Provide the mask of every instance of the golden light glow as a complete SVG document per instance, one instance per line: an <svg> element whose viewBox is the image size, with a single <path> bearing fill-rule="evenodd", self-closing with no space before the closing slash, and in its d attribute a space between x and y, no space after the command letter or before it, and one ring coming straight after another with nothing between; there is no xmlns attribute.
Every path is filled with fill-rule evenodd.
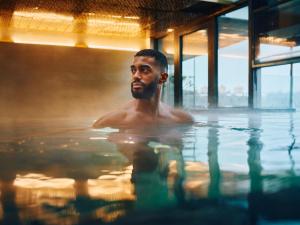
<svg viewBox="0 0 300 225"><path fill-rule="evenodd" d="M13 184L16 188L16 203L19 205L25 205L29 204L34 205L41 205L46 203L50 205L57 206L62 206L66 205L69 200L74 200L76 196L75 195L74 185L75 181L69 178L54 178L46 176L42 174L37 174L31 173L26 175L17 175L17 176Z"/></svg>
<svg viewBox="0 0 300 225"><path fill-rule="evenodd" d="M169 33L174 31L174 29L170 28L166 30L168 31L166 32L170 32Z"/></svg>
<svg viewBox="0 0 300 225"><path fill-rule="evenodd" d="M16 11L13 13L13 17L22 17L22 19L28 18L36 20L48 20L52 22L71 22L75 19L74 18L73 16L67 16L55 13L47 12L36 12L20 11Z"/></svg>
<svg viewBox="0 0 300 225"><path fill-rule="evenodd" d="M102 15L94 13L85 13L84 17L78 17L50 12L42 12L34 9L30 11L22 11L18 10L14 12L11 21L8 34L10 38L6 40L2 34L3 41L11 41L17 43L44 45L49 45L77 47L86 47L102 49L128 51L137 51L144 47L145 43L144 42L145 38L138 22L139 17L135 16L107 15ZM84 24L87 26L81 30L78 28L78 24ZM123 38L134 37L137 39L128 41Z"/></svg>
<svg viewBox="0 0 300 225"><path fill-rule="evenodd" d="M96 209L95 215L96 213L96 218L101 218L102 221L107 223L112 222L121 217L125 215L125 210L120 210L122 209L116 210L110 210L109 207L103 207L97 210Z"/></svg>
<svg viewBox="0 0 300 225"><path fill-rule="evenodd" d="M187 55L185 56L192 55L192 56L199 55L207 55L208 51L208 38L206 32L206 30L200 30L198 31L193 33L185 36L183 36L183 44L184 42L183 49L183 55Z"/></svg>
<svg viewBox="0 0 300 225"><path fill-rule="evenodd" d="M134 186L131 182L132 166L130 166L121 171L111 171L109 174L100 176L96 179L88 179L88 190L89 194L92 198L103 199L108 201L125 200L135 200L134 190Z"/></svg>
<svg viewBox="0 0 300 225"><path fill-rule="evenodd" d="M65 178L54 178L48 177L42 174L28 174L24 176L18 175L14 182L14 185L18 187L27 188L47 188L60 189L73 188L73 186L75 182L73 179Z"/></svg>
<svg viewBox="0 0 300 225"><path fill-rule="evenodd" d="M237 44L242 43L240 42L248 40L248 36L244 35L237 34L233 33L233 34L224 33L220 33L219 38L219 48L223 48Z"/></svg>
<svg viewBox="0 0 300 225"><path fill-rule="evenodd" d="M11 27L14 30L22 30L27 32L29 31L58 32L62 34L69 33L73 31L74 20L75 21L73 16L68 16L60 14L48 12L41 12L21 11L16 11L13 13Z"/></svg>
<svg viewBox="0 0 300 225"><path fill-rule="evenodd" d="M89 137L89 140L105 140L108 138L106 137Z"/></svg>
<svg viewBox="0 0 300 225"><path fill-rule="evenodd" d="M163 52L166 52L168 54L174 54L174 34L173 36L170 32L167 36L162 39L162 42Z"/></svg>
<svg viewBox="0 0 300 225"><path fill-rule="evenodd" d="M200 30L196 32L199 34L206 35L207 35L207 30Z"/></svg>
<svg viewBox="0 0 300 225"><path fill-rule="evenodd" d="M188 172L204 172L202 171L208 172L208 168L207 164L202 163L198 162L186 162L185 169Z"/></svg>
<svg viewBox="0 0 300 225"><path fill-rule="evenodd" d="M121 47L109 46L103 45L91 44L86 45L90 48L105 49L114 50L127 51L136 52L140 50L141 49L135 48L125 48Z"/></svg>
<svg viewBox="0 0 300 225"><path fill-rule="evenodd" d="M129 19L137 20L141 18L140 17L134 16L124 16L124 18Z"/></svg>
<svg viewBox="0 0 300 225"><path fill-rule="evenodd" d="M132 22L131 20L125 20L122 18L115 17L113 18L89 18L87 21L87 28L86 33L89 34L99 35L110 36L116 36L114 35L127 37L129 36L132 37L139 36L141 32L140 24L136 22Z"/></svg>
<svg viewBox="0 0 300 225"><path fill-rule="evenodd" d="M62 46L66 46L73 47L75 46L75 42L57 42L46 40L38 40L27 38L29 39L23 38L21 38L17 36L13 36L12 39L14 43L30 44L41 45L45 45Z"/></svg>
<svg viewBox="0 0 300 225"><path fill-rule="evenodd" d="M12 18L12 23L11 27L12 33L11 38L13 42L18 43L30 44L45 45L68 46L75 46L76 41L75 36L71 34L73 29L74 17L55 13L47 12L23 11L14 11Z"/></svg>
<svg viewBox="0 0 300 225"><path fill-rule="evenodd" d="M289 40L285 38L281 38L270 36L268 37L261 37L259 38L260 42L265 44L280 45L291 47L295 47L296 46L296 42L294 41L289 41Z"/></svg>
<svg viewBox="0 0 300 225"><path fill-rule="evenodd" d="M186 194L187 198L191 197L193 198L198 197L196 198L207 196L208 190L208 185L210 181L208 165L200 162L185 162L185 166L186 176L184 187Z"/></svg>
<svg viewBox="0 0 300 225"><path fill-rule="evenodd" d="M164 51L168 54L174 54L174 48L170 48L172 47L168 48Z"/></svg>
<svg viewBox="0 0 300 225"><path fill-rule="evenodd" d="M245 39L248 37L237 34L233 34L221 33L220 35L220 39L225 39L229 38L234 39L242 39L240 38Z"/></svg>
<svg viewBox="0 0 300 225"><path fill-rule="evenodd" d="M113 18L122 18L122 16L114 15L110 16Z"/></svg>
<svg viewBox="0 0 300 225"><path fill-rule="evenodd" d="M111 25L124 26L129 27L138 28L141 26L137 23L131 22L126 22L114 20L94 19L89 19L88 22L88 26L94 26L92 25L99 27L100 27L104 25Z"/></svg>

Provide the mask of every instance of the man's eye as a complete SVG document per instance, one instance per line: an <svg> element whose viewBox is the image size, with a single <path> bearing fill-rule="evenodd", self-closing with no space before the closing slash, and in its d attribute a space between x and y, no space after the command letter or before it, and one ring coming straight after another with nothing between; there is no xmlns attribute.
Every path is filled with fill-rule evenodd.
<svg viewBox="0 0 300 225"><path fill-rule="evenodd" d="M131 72L134 74L136 72L136 68L131 67Z"/></svg>
<svg viewBox="0 0 300 225"><path fill-rule="evenodd" d="M149 72L149 68L147 67L142 67L141 70L141 72L145 73Z"/></svg>

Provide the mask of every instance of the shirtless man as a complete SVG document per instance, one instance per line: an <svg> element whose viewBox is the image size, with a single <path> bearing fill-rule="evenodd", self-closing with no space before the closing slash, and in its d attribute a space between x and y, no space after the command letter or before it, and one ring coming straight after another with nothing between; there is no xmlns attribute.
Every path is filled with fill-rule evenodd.
<svg viewBox="0 0 300 225"><path fill-rule="evenodd" d="M110 127L115 128L125 127L130 128L160 124L189 124L193 122L193 119L191 115L181 110L173 108L161 102L160 100L163 83L168 79L167 69L168 65L166 57L160 52L152 49L145 49L136 53L134 57L133 63L131 66L131 75L132 79L131 86L131 92L134 99L129 102L122 108L116 111L108 113L96 121L93 125L94 128Z"/></svg>

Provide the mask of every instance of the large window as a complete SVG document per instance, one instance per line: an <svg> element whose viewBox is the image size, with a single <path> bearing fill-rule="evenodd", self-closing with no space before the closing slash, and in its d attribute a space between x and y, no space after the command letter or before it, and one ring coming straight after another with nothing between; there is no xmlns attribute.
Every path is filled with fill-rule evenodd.
<svg viewBox="0 0 300 225"><path fill-rule="evenodd" d="M284 65L261 68L259 73L258 71L258 83L260 83L260 94L261 98L260 105L261 108L269 108L284 109L292 107L291 103L292 99L291 98L291 94L293 87L291 80L292 76L291 71L291 64L286 64L288 65Z"/></svg>
<svg viewBox="0 0 300 225"><path fill-rule="evenodd" d="M167 81L164 85L162 94L162 98L164 102L169 104L170 105L174 105L174 36L173 32L171 32L165 37L158 40L158 50L165 54L168 60L168 74L169 76Z"/></svg>
<svg viewBox="0 0 300 225"><path fill-rule="evenodd" d="M203 29L187 35L183 36L183 59L182 63L183 95L183 106L191 108L200 108L207 107L208 101L207 102L208 90L208 45L207 30Z"/></svg>
<svg viewBox="0 0 300 225"><path fill-rule="evenodd" d="M260 3L260 1L254 1L254 12L253 16L254 22L254 29L255 41L257 45L256 52L256 63L262 63L277 60L281 60L296 57L300 57L300 46L299 42L300 36L300 1L282 1L266 0Z"/></svg>
<svg viewBox="0 0 300 225"><path fill-rule="evenodd" d="M300 109L300 63L297 63L293 65L293 78L292 83L293 97L292 95L293 107L299 109Z"/></svg>
<svg viewBox="0 0 300 225"><path fill-rule="evenodd" d="M248 6L224 15L218 18L219 41L218 58L218 87L219 101L218 105L222 107L239 107L248 105Z"/></svg>

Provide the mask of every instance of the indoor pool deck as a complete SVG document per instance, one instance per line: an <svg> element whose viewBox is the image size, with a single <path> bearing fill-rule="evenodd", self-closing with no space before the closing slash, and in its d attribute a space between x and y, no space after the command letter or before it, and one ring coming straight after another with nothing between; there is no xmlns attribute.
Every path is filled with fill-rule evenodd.
<svg viewBox="0 0 300 225"><path fill-rule="evenodd" d="M196 123L189 127L165 127L149 129L125 130L87 128L92 124L92 119L70 120L61 119L24 121L10 120L1 120L0 125L0 183L1 187L0 224L102 224L106 223L121 224L222 224L226 225L267 224L300 224L300 114L296 112L254 112L246 113L204 112L195 115Z"/></svg>

